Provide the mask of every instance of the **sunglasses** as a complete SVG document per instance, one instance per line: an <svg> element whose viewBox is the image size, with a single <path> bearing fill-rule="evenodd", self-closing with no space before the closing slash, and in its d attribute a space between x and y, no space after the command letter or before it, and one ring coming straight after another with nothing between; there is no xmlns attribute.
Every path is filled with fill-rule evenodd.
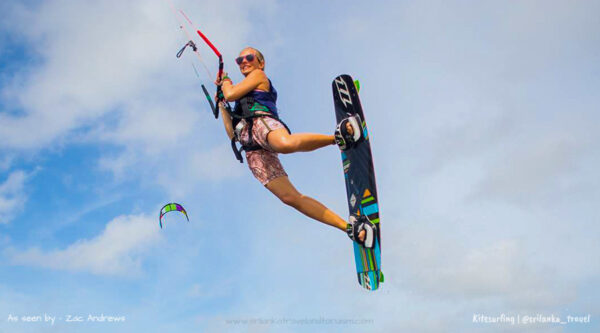
<svg viewBox="0 0 600 333"><path fill-rule="evenodd" d="M253 61L255 57L254 54L248 54L243 57L239 57L235 59L236 63L240 66L245 58L248 62L252 62Z"/></svg>

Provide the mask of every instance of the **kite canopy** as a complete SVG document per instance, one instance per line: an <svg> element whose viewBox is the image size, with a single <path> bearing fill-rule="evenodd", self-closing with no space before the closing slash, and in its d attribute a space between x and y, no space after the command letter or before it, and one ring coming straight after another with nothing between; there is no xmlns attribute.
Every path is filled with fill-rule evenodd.
<svg viewBox="0 0 600 333"><path fill-rule="evenodd" d="M161 208L159 220L160 227L162 228L162 219L165 214L172 211L178 211L184 214L189 223L189 218L186 211L183 207L183 206L177 203L169 203L167 204Z"/></svg>

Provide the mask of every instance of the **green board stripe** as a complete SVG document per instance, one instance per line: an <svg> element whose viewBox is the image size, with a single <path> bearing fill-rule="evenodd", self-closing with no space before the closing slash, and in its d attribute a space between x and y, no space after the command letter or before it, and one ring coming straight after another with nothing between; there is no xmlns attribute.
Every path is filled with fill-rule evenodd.
<svg viewBox="0 0 600 333"><path fill-rule="evenodd" d="M375 268L376 264L374 264L374 260L373 251L371 250L369 250L369 259L370 267L371 269L369 270L375 270Z"/></svg>
<svg viewBox="0 0 600 333"><path fill-rule="evenodd" d="M375 252L376 251L372 250L372 253L374 265L373 264L374 269L372 270L376 271L379 270L378 261L377 263Z"/></svg>
<svg viewBox="0 0 600 333"><path fill-rule="evenodd" d="M368 198L361 201L362 204L364 205L364 204L372 201L375 200L373 196L372 196L368 197Z"/></svg>

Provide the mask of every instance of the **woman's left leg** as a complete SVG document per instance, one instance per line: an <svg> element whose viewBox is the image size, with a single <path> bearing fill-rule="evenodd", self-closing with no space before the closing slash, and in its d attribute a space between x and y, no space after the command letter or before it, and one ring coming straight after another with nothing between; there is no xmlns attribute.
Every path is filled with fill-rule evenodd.
<svg viewBox="0 0 600 333"><path fill-rule="evenodd" d="M265 186L284 203L295 208L302 213L311 218L339 229L343 231L346 231L347 222L339 216L318 201L310 197L304 195L297 191L296 189L289 180L287 176L283 176L275 179L266 184Z"/></svg>
<svg viewBox="0 0 600 333"><path fill-rule="evenodd" d="M275 195L283 202L288 205L293 207L302 213L311 218L339 229L346 232L348 223L343 219L318 201L302 194L296 190L289 180L287 176L275 178L264 186L271 191ZM364 242L366 235L366 231L362 230L358 235L359 240Z"/></svg>

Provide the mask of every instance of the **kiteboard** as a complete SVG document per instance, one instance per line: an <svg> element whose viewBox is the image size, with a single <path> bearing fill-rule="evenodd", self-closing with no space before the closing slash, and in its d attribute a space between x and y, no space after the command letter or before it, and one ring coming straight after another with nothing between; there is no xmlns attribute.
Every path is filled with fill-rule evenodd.
<svg viewBox="0 0 600 333"><path fill-rule="evenodd" d="M380 241L381 225L379 217L379 210L374 171L369 135L363 111L358 94L359 84L348 75L340 75L334 79L332 85L335 110L337 123L350 116L358 114L362 120L363 140L353 147L341 152L342 162L347 194L349 214L366 215L370 221L376 225L376 241L374 247L369 249L353 241L355 261L358 281L360 285L369 290L375 290L379 288L380 283L384 281L384 277L381 271L381 252Z"/></svg>

